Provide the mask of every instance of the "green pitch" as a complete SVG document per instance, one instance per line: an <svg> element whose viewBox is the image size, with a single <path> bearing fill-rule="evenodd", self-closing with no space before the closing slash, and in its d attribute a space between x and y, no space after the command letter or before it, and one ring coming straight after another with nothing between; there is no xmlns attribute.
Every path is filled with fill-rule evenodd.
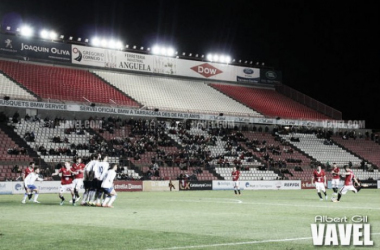
<svg viewBox="0 0 380 250"><path fill-rule="evenodd" d="M380 190L363 190L357 194L349 193L343 197L340 203L334 203L330 201L320 201L315 190L299 190L295 191L243 191L241 196L235 196L232 191L154 192L119 193L113 208L106 208L71 206L67 201L63 206L59 206L59 198L52 194L41 194L39 198L40 204L29 203L21 204L22 195L0 195L0 249L134 249L212 249L216 250L245 249L315 249L312 242L311 225L317 215L337 217L360 215L367 216L371 227L371 237L377 250L380 245Z"/></svg>

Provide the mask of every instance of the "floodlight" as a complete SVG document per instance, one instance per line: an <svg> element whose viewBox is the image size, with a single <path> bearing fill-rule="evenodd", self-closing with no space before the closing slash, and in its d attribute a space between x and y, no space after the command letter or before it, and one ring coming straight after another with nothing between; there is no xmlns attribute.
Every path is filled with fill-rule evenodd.
<svg viewBox="0 0 380 250"><path fill-rule="evenodd" d="M106 47L113 49L115 48L115 42L113 40L109 40L108 42L108 46Z"/></svg>
<svg viewBox="0 0 380 250"><path fill-rule="evenodd" d="M225 62L225 56L221 55L219 58L219 61L223 63Z"/></svg>
<svg viewBox="0 0 380 250"><path fill-rule="evenodd" d="M57 35L58 37L57 33L53 32L55 31L50 31L49 34L49 38L53 40L57 39Z"/></svg>
<svg viewBox="0 0 380 250"><path fill-rule="evenodd" d="M40 33L41 38L46 39L48 38L48 31L46 30L42 30Z"/></svg>
<svg viewBox="0 0 380 250"><path fill-rule="evenodd" d="M71 36L70 35L69 40L73 40L73 37Z"/></svg>
<svg viewBox="0 0 380 250"><path fill-rule="evenodd" d="M219 56L217 55L213 55L213 58L212 56L213 61L218 61L219 60Z"/></svg>
<svg viewBox="0 0 380 250"><path fill-rule="evenodd" d="M190 58L192 55L192 53L189 53Z"/></svg>
<svg viewBox="0 0 380 250"><path fill-rule="evenodd" d="M225 59L226 63L230 63L231 61L231 57L230 56L226 56Z"/></svg>
<svg viewBox="0 0 380 250"><path fill-rule="evenodd" d="M213 57L212 54L208 54L206 58L208 59L206 60L212 61Z"/></svg>
<svg viewBox="0 0 380 250"><path fill-rule="evenodd" d="M170 56L174 56L174 49L172 48L168 48L167 51L167 55Z"/></svg>
<svg viewBox="0 0 380 250"><path fill-rule="evenodd" d="M135 46L134 44L133 49L136 49L136 45Z"/></svg>
<svg viewBox="0 0 380 250"><path fill-rule="evenodd" d="M166 48L160 48L160 54L162 55L166 55Z"/></svg>
<svg viewBox="0 0 380 250"><path fill-rule="evenodd" d="M91 44L94 46L99 46L100 45L100 41L99 38L95 37L96 38L91 39Z"/></svg>
<svg viewBox="0 0 380 250"><path fill-rule="evenodd" d="M152 49L152 53L157 55L158 54L160 53L160 48L158 46L154 46Z"/></svg>
<svg viewBox="0 0 380 250"><path fill-rule="evenodd" d="M117 49L122 49L123 47L123 43L121 41L117 41L115 45Z"/></svg>
<svg viewBox="0 0 380 250"><path fill-rule="evenodd" d="M60 39L64 39L64 35L60 35Z"/></svg>
<svg viewBox="0 0 380 250"><path fill-rule="evenodd" d="M108 43L107 40L103 39L102 39L100 43L100 44L102 47L106 47Z"/></svg>
<svg viewBox="0 0 380 250"><path fill-rule="evenodd" d="M140 50L144 50L144 47L142 46L141 45Z"/></svg>
<svg viewBox="0 0 380 250"><path fill-rule="evenodd" d="M27 26L23 26L20 30L20 34L23 36L29 37L33 35L33 31L31 27Z"/></svg>
<svg viewBox="0 0 380 250"><path fill-rule="evenodd" d="M89 41L89 39L86 38L85 41L87 44Z"/></svg>
<svg viewBox="0 0 380 250"><path fill-rule="evenodd" d="M10 25L9 27L8 25L6 28L7 31L10 31L11 29Z"/></svg>
<svg viewBox="0 0 380 250"><path fill-rule="evenodd" d="M77 40L79 43L81 40L80 36Z"/></svg>

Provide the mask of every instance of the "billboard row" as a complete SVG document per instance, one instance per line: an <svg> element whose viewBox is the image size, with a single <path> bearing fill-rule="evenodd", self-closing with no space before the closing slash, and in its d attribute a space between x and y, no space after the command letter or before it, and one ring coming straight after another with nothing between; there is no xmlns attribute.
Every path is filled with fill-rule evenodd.
<svg viewBox="0 0 380 250"><path fill-rule="evenodd" d="M46 41L29 38L20 37L12 35L0 34L0 54L12 57L23 60L37 59L55 62L58 61L62 62L71 63L72 58L71 53L71 45L62 43L57 43Z"/></svg>

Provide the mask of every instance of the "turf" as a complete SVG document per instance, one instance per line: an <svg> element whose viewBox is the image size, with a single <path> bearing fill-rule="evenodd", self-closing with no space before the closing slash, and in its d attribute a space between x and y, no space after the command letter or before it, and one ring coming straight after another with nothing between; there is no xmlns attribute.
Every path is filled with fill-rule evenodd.
<svg viewBox="0 0 380 250"><path fill-rule="evenodd" d="M378 248L380 244L380 190L362 190L359 194L347 193L339 204L329 201L320 201L314 190L297 190L295 191L243 191L241 196L235 196L232 191L152 192L119 193L113 209L107 208L72 206L67 202L59 207L59 197L51 194L41 194L39 198L41 204L28 203L21 204L22 195L0 195L0 249L167 249L299 249L332 248L313 246L310 224L314 223L315 216L320 215L335 217L362 215L367 216L371 225L371 239L375 242L373 248Z"/></svg>

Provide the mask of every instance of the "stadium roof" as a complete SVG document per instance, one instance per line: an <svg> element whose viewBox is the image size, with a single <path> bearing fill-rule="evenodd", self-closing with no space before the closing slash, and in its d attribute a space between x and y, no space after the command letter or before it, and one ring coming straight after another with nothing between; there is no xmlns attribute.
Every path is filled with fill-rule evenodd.
<svg viewBox="0 0 380 250"><path fill-rule="evenodd" d="M379 92L379 64L378 11L376 2L363 4L356 1L335 2L307 1L222 1L210 0L174 1L170 0L128 1L115 0L103 1L63 1L35 0L1 0L0 7L1 27L3 31L8 27L16 27L26 23L38 29L54 29L57 33L84 39L96 36L107 36L117 38L132 46L149 48L156 44L162 44L175 47L179 53L183 52L197 54L219 53L229 55L237 60L259 62L283 71L283 79L284 83L324 103L342 111L344 120L367 120L367 127L380 128L380 120L376 116L376 98Z"/></svg>

